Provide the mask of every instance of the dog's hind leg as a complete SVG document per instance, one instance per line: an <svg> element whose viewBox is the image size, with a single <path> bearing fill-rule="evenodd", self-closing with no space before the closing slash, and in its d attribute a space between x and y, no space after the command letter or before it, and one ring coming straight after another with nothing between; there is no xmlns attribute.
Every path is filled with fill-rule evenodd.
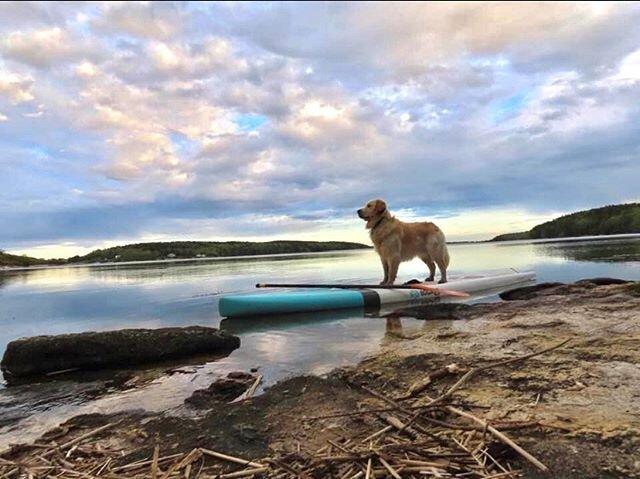
<svg viewBox="0 0 640 479"><path fill-rule="evenodd" d="M436 265L432 258L428 255L426 254L420 257L420 259L428 266L430 274L425 280L425 281L430 282L435 280Z"/></svg>
<svg viewBox="0 0 640 479"><path fill-rule="evenodd" d="M449 256L446 244L440 244L440 251L436 258L436 262L440 271L441 278L439 283L447 283L447 270L449 263Z"/></svg>
<svg viewBox="0 0 640 479"><path fill-rule="evenodd" d="M436 263L440 272L441 279L440 279L439 283L447 283L447 269L449 265L449 255L446 243L443 235L440 233L439 235L432 237L430 241L427 244L427 252ZM435 275L434 270L430 270L432 279Z"/></svg>

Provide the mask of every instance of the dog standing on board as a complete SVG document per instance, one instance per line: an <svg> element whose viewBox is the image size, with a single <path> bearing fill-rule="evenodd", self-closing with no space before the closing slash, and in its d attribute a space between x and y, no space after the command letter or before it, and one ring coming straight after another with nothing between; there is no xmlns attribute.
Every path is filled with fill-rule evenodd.
<svg viewBox="0 0 640 479"><path fill-rule="evenodd" d="M400 263L418 257L428 266L430 274L426 281L434 281L437 264L441 278L439 283L447 283L446 271L449 264L449 257L444 234L433 222L420 222L408 223L397 219L388 211L386 203L382 200L377 199L368 202L365 206L357 211L358 216L367 222L366 225L375 249L380 257L384 271L384 279L380 284L391 285L395 282Z"/></svg>

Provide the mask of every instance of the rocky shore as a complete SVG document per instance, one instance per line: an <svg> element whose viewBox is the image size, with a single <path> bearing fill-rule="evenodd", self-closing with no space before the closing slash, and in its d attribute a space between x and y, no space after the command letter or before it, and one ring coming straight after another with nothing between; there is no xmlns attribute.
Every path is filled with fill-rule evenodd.
<svg viewBox="0 0 640 479"><path fill-rule="evenodd" d="M601 280L548 285L504 296L511 299L493 304L408 308L386 317L388 337L393 338L380 353L353 367L338 370L325 377L298 377L279 383L257 397L229 402L243 388L253 383L250 375L210 388L183 406L192 413L178 416L138 413L80 416L47 433L36 444L16 446L0 454L0 477L64 477L247 477L348 477L613 478L640 478L640 284ZM419 335L406 335L401 326L404 316L428 319Z"/></svg>

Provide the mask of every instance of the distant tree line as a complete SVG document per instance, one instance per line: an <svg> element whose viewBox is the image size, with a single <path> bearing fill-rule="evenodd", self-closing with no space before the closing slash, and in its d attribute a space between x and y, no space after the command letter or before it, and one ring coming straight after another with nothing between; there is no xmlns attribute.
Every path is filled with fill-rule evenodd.
<svg viewBox="0 0 640 479"><path fill-rule="evenodd" d="M367 248L366 245L356 243L344 242L286 241L254 242L242 242L238 241L220 242L190 241L179 241L175 242L160 242L135 244L95 250L85 256L75 256L68 259L70 263L114 262L155 260L164 259L207 258L234 256L316 252Z"/></svg>
<svg viewBox="0 0 640 479"><path fill-rule="evenodd" d="M6 266L7 267L24 267L40 265L49 265L64 264L68 261L65 259L53 259L49 260L30 257L25 255L14 255L6 253L2 250L0 250L0 267Z"/></svg>
<svg viewBox="0 0 640 479"><path fill-rule="evenodd" d="M117 262L171 259L209 258L233 256L321 252L330 251L369 248L363 244L349 242L285 241L257 242L242 242L238 241L220 242L191 241L142 243L95 250L86 255L80 256L76 255L68 259L60 259L48 260L8 254L0 250L0 266L19 267L73 263Z"/></svg>
<svg viewBox="0 0 640 479"><path fill-rule="evenodd" d="M640 202L628 204L607 206L565 215L553 220L536 226L527 232L506 234L495 237L492 241L500 241L526 239L556 238L601 235L640 233Z"/></svg>

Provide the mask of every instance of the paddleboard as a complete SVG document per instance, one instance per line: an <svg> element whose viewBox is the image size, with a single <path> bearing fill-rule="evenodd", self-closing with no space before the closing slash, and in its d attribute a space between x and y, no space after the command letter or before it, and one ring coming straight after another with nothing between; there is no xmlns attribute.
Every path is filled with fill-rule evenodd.
<svg viewBox="0 0 640 479"><path fill-rule="evenodd" d="M416 289L343 289L322 289L266 292L259 294L226 295L219 300L219 314L224 317L235 317L331 310L350 308L368 308L397 303L417 303L434 299L434 293ZM535 280L535 272L515 272L509 274L481 277L456 279L442 285L428 283L430 287L463 292L473 294L488 290L503 288L507 289Z"/></svg>

